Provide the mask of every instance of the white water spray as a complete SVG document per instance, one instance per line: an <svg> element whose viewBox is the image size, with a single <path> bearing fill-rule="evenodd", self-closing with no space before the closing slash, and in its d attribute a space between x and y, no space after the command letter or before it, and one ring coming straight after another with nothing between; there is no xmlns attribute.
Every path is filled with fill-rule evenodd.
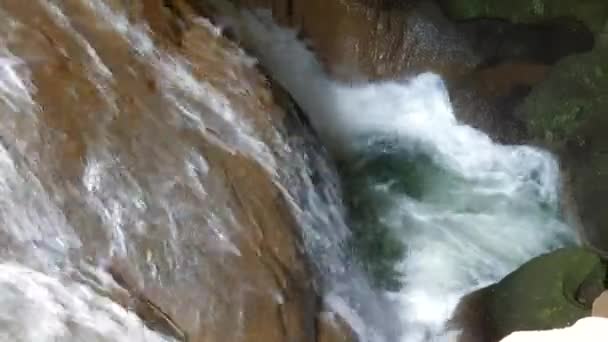
<svg viewBox="0 0 608 342"><path fill-rule="evenodd" d="M0 341L37 341L41 342L62 341L116 341L166 342L174 340L149 330L135 314L124 309L109 298L102 296L83 284L61 280L18 264L8 263L0 263L0 285L2 309L0 313Z"/></svg>
<svg viewBox="0 0 608 342"><path fill-rule="evenodd" d="M458 123L454 116L445 86L437 75L426 73L408 81L394 81L355 85L349 85L330 80L311 52L297 40L295 32L278 28L265 13L258 14L244 13L241 22L244 39L254 47L261 61L275 78L289 90L310 118L313 126L336 154L364 153L379 139L389 140L395 152L405 155L424 155L448 177L429 180L420 199L391 188L391 182L373 185L372 191L386 199L389 205L383 212L382 222L398 233L407 247L407 255L398 268L404 275L402 291L386 294L397 303L400 315L398 324L404 328L400 341L409 342L449 340L446 324L462 296L498 280L531 258L573 240L573 234L558 218L559 173L557 163L550 154L532 147L498 145L482 132Z"/></svg>

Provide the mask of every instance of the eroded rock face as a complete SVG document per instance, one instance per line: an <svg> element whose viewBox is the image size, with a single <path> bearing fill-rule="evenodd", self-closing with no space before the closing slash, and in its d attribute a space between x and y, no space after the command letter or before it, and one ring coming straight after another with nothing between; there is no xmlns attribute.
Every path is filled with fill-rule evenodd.
<svg viewBox="0 0 608 342"><path fill-rule="evenodd" d="M2 226L16 229L3 231L1 261L15 260L46 272L53 272L56 258L69 277L80 264L102 265L112 258L120 260L132 281L129 286L120 283L138 303L150 301L146 310L161 310L155 316L167 315L191 341L315 342L318 302L309 265L301 247L297 226L277 177L285 135L285 112L273 102L273 96L265 78L255 69L253 61L181 0L101 1L66 0L58 2L34 1L3 1L0 5L0 32L5 39L0 44L3 77L0 81L0 134L3 155L25 174L18 183L24 194L15 205L20 211L11 217L10 210L3 212ZM49 258L43 245L62 241ZM39 226L18 220L21 216L44 222ZM8 173L4 181L13 182Z"/></svg>

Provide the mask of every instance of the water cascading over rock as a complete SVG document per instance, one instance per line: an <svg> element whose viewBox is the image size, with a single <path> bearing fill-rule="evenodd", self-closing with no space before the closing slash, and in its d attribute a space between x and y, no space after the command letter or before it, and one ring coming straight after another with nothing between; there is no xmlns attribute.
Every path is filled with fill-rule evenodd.
<svg viewBox="0 0 608 342"><path fill-rule="evenodd" d="M534 256L574 242L574 233L562 220L559 209L559 170L555 159L548 152L529 146L499 145L485 134L456 120L443 82L437 75L426 73L409 79L351 85L330 79L311 51L298 41L295 32L278 27L267 12L244 12L234 21L242 39L257 55L270 72L294 97L308 115L312 124L326 144L345 166L344 184L353 184L349 196L361 197L350 208L353 213L353 229L372 230L383 225L404 247L403 258L393 265L399 286L390 281L387 295L398 307L398 325L404 328L396 341L449 341L456 333L447 324L457 304L465 294L497 281ZM357 218L367 211L372 213L359 228ZM372 266L370 277L378 275ZM379 241L371 239L372 246Z"/></svg>
<svg viewBox="0 0 608 342"><path fill-rule="evenodd" d="M240 12L238 8L215 21L249 48L281 86L260 74L255 60L222 35L222 30L199 15L207 8L201 1L117 0L7 1L0 3L0 301L0 339L31 341L315 341L408 342L445 341L455 336L448 322L462 296L495 282L536 255L576 241L560 214L560 178L556 161L551 154L535 147L498 144L485 134L457 120L442 78L429 72L405 79L355 84L333 80L328 74L363 80L425 70L463 72L481 64L483 57L459 45L467 35L439 14L437 5L417 8L409 18L410 5L395 10L393 1L362 1L350 6L332 2L337 22L308 26L305 21L322 9L316 1L286 9L288 24L305 28L323 59L345 62L321 65L293 31L278 28L267 13ZM517 69L501 66L476 76L484 80ZM546 75L546 67L526 69L534 71L525 85L536 84ZM342 181L317 135L340 163ZM360 42L347 49L349 37L334 34L342 27ZM456 60L437 58L447 49L457 54ZM401 24L413 35L400 36ZM572 49L587 49L587 39ZM355 26L364 21L369 32ZM572 50L557 52L555 59Z"/></svg>
<svg viewBox="0 0 608 342"><path fill-rule="evenodd" d="M309 262L305 251L318 248L328 274L348 274L348 267L342 264L337 246L348 233L344 225L332 168L305 126L279 106L266 78L255 67L255 61L221 35L219 30L181 1L142 1L81 0L37 1L3 1L0 5L0 245L0 302L0 339L10 341L214 341L316 341L318 329L332 330L333 315L319 297L324 286L318 265Z"/></svg>

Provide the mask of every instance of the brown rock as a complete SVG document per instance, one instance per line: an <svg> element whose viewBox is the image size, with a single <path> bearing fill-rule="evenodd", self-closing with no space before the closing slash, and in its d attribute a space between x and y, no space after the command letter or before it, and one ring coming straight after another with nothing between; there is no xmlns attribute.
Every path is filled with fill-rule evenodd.
<svg viewBox="0 0 608 342"><path fill-rule="evenodd" d="M67 0L59 2L9 1L0 2L0 25L9 51L23 61L34 105L22 105L19 114L0 101L0 138L41 186L41 195L52 199L82 245L71 252L76 261L106 260L118 253L129 274L112 273L125 290L112 298L129 307L154 328L178 337L189 336L189 341L298 342L315 341L319 298L312 285L312 276L289 205L269 168L276 137L284 133L285 111L275 104L267 81L237 46L220 36L182 0L100 1ZM270 149L266 154L250 151L248 129ZM239 132L234 125L245 123L250 127Z"/></svg>
<svg viewBox="0 0 608 342"><path fill-rule="evenodd" d="M340 317L333 313L325 312L319 315L317 326L318 332L317 342L352 342L357 341L356 335L344 320Z"/></svg>

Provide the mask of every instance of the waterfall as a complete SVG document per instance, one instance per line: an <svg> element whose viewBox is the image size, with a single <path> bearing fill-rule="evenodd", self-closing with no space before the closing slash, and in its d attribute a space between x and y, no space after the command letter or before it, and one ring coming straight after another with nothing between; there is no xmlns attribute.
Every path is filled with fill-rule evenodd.
<svg viewBox="0 0 608 342"><path fill-rule="evenodd" d="M272 21L269 14L262 11L255 14L246 11L240 20L242 34L274 77L293 94L326 144L338 158L346 160L348 172L344 182L356 186L351 192L364 199L357 212L373 207L378 218L372 224L386 226L402 243L405 249L404 257L395 265L402 284L401 290L385 292L398 312L392 323L403 328L398 341L408 342L449 340L456 333L448 331L447 323L460 299L466 294L497 281L529 259L542 253L575 242L574 234L561 219L559 212L559 168L553 156L535 147L499 145L482 132L462 124L455 118L445 86L439 76L427 72L410 79L359 84L345 84L328 78L310 50L297 39L295 32L277 27Z"/></svg>

